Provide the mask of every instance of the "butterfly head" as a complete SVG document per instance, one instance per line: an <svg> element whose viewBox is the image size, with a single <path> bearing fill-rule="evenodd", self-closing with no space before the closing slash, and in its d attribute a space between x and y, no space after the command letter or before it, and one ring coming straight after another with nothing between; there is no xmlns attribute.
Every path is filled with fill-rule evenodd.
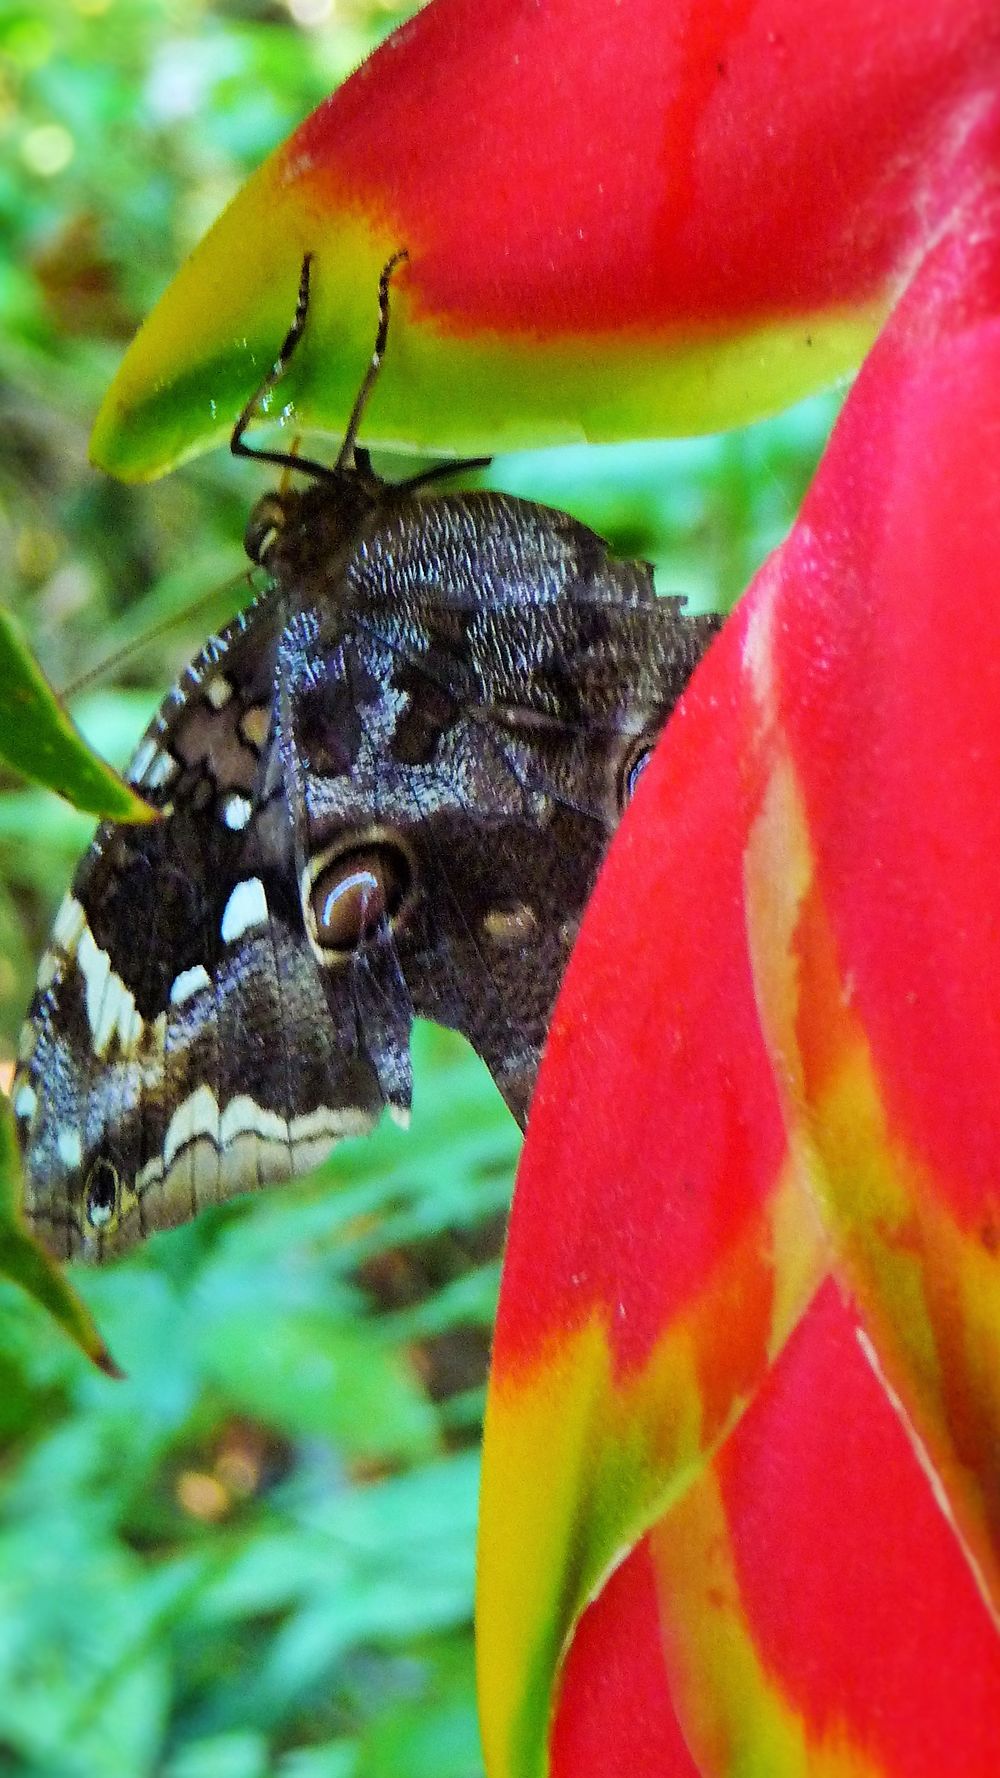
<svg viewBox="0 0 1000 1778"><path fill-rule="evenodd" d="M347 541L353 537L364 516L386 497L386 485L371 470L365 454L358 452L358 464L330 470L301 491L287 487L267 492L254 504L244 535L244 547L251 562L264 568L274 579L306 573L311 565L330 567Z"/></svg>
<svg viewBox="0 0 1000 1778"><path fill-rule="evenodd" d="M244 549L253 564L264 566L268 556L293 520L301 501L301 496L293 490L269 492L257 500L251 512L244 535Z"/></svg>

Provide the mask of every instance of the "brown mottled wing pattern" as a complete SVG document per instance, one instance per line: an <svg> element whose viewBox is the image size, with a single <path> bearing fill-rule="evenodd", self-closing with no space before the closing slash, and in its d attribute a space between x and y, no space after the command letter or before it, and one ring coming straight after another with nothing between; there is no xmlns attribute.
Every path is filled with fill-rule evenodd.
<svg viewBox="0 0 1000 1778"><path fill-rule="evenodd" d="M379 508L362 527L336 590L321 559L312 571L302 612L281 640L283 743L294 788L295 858L302 882L316 881L316 860L392 835L410 861L412 890L392 925L351 959L318 953L332 1014L349 969L381 1028L372 1062L387 1100L408 1077L412 1010L463 1031L484 1058L518 1119L524 1121L551 1008L589 891L630 789L630 770L654 740L716 627L716 619L685 619L678 602L656 600L646 564L614 562L600 538L562 513L485 492Z"/></svg>
<svg viewBox="0 0 1000 1778"><path fill-rule="evenodd" d="M372 1074L339 1048L311 957L302 944L287 804L273 745L274 666L281 609L273 599L261 602L208 644L171 694L136 753L129 776L165 817L147 828L102 824L57 918L24 1031L14 1102L25 1151L28 1213L55 1252L98 1259L127 1246L150 1229L184 1221L207 1203L307 1169L341 1136L370 1129L383 1106Z"/></svg>
<svg viewBox="0 0 1000 1778"><path fill-rule="evenodd" d="M14 1100L27 1164L27 1208L56 1251L100 1258L223 1197L305 1170L341 1136L369 1128L385 1105L405 1115L411 1092L409 1037L415 1012L462 1030L485 1058L514 1112L523 1121L554 996L595 873L643 758L708 641L714 621L685 619L675 602L655 600L645 565L613 562L599 538L561 513L495 495L359 497L351 483L351 521L324 482L286 500L287 519L266 559L272 590L193 663L140 746L131 776L165 814L153 828L101 827L59 915L29 1015Z"/></svg>

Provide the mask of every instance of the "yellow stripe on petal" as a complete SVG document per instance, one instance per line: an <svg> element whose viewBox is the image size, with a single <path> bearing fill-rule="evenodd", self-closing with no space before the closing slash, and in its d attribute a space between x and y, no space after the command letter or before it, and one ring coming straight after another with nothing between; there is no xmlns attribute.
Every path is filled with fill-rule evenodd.
<svg viewBox="0 0 1000 1778"><path fill-rule="evenodd" d="M635 1375L616 1376L609 1333L593 1318L530 1366L493 1380L487 1416L478 1572L480 1606L477 1632L482 1730L490 1778L540 1778L546 1770L549 1715L559 1665L581 1612L619 1561L655 1519L688 1488L746 1404L768 1356L779 1349L811 1299L825 1266L815 1214L791 1165L776 1184L768 1208ZM749 1339L745 1393L732 1393L733 1322L757 1323L757 1339Z"/></svg>
<svg viewBox="0 0 1000 1778"><path fill-rule="evenodd" d="M715 1469L709 1469L651 1532L650 1545L660 1601L666 1659L674 1704L694 1759L708 1778L884 1778L885 1767L868 1757L841 1723L833 1722L822 1730L788 1699L777 1675L764 1664L744 1609L729 1525Z"/></svg>
<svg viewBox="0 0 1000 1778"><path fill-rule="evenodd" d="M959 1534L994 1614L1000 1619L1000 1272L992 1241L961 1231L927 1171L889 1131L880 1086L866 1039L855 1027L839 1071L810 1109L820 1160L820 1203L839 1254L843 1272L855 1294L890 1387L901 1400L921 1450L944 1486Z"/></svg>
<svg viewBox="0 0 1000 1778"><path fill-rule="evenodd" d="M890 1386L903 1403L915 1437L942 1482L970 1561L994 1612L1000 1611L1000 1233L991 1221L971 1232L961 1229L930 1171L891 1127L878 1070L839 963L830 923L816 884L801 793L789 757L775 744L771 779L746 850L748 930L764 1031L782 1092L791 1146L808 1181L839 1272L855 1294ZM765 646L756 656L754 678L767 728L770 699Z"/></svg>

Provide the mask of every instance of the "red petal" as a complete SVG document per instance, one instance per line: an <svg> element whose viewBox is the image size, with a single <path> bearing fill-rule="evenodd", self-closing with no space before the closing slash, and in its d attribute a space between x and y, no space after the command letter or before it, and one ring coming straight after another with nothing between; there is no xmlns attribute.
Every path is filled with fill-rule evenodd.
<svg viewBox="0 0 1000 1778"><path fill-rule="evenodd" d="M970 1547L1000 1602L1000 730L1000 453L1000 194L986 187L975 207L974 228L963 211L918 275L861 376L791 539L756 592L769 616L770 717L793 772L815 865L788 936L797 994L769 1027L772 1048L784 1058L790 1115L814 1150L817 1199L888 1375L932 1453Z"/></svg>
<svg viewBox="0 0 1000 1778"><path fill-rule="evenodd" d="M907 1437L861 1350L857 1320L828 1286L793 1335L763 1389L709 1472L635 1549L582 1619L565 1665L552 1738L551 1778L689 1778L728 1778L738 1770L776 1778L992 1778L1000 1766L1000 1640Z"/></svg>

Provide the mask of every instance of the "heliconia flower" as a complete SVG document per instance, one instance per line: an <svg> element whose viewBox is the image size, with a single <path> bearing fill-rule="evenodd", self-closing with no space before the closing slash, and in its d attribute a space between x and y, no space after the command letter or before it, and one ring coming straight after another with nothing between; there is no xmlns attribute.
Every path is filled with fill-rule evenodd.
<svg viewBox="0 0 1000 1778"><path fill-rule="evenodd" d="M501 1293L484 1456L479 1621L483 1727L490 1778L766 1774L799 1778L984 1778L1000 1769L1000 612L1000 153L963 196L866 362L790 538L763 569L695 677L624 822L590 905L553 1021L520 1171Z"/></svg>
<svg viewBox="0 0 1000 1778"><path fill-rule="evenodd" d="M704 1778L705 1774L761 1771L778 1778L876 1778L883 1773L918 1778L985 1778L998 1770L1000 1658L996 1631L913 1448L866 1355L857 1323L828 1282L715 1463L628 1557L581 1620L566 1663L552 1736L552 1773L577 1778Z"/></svg>
<svg viewBox="0 0 1000 1778"><path fill-rule="evenodd" d="M855 0L808 8L799 0L621 0L437 0L393 36L267 160L197 249L139 333L104 403L91 444L96 462L125 478L147 478L223 439L276 353L293 311L302 254L314 252L314 298L305 340L280 390L281 417L341 435L372 344L378 272L399 248L410 257L395 279L390 354L366 419L367 440L467 454L525 445L706 430L746 420L827 383L859 360L976 157L1000 61L1000 10L989 0Z"/></svg>

